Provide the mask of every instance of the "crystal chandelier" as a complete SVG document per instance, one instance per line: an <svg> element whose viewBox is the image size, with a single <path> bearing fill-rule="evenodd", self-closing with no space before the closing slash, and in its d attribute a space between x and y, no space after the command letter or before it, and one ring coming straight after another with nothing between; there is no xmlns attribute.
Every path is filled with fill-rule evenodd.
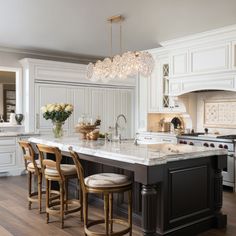
<svg viewBox="0 0 236 236"><path fill-rule="evenodd" d="M146 77L150 76L154 67L154 60L152 56L149 52L141 51L130 51L126 52L121 55L114 55L116 56L112 57L112 24L119 22L120 24L120 54L121 54L122 50L121 38L122 34L122 24L121 24L124 19L124 17L120 15L108 18L108 22L110 22L111 26L111 35L110 33L111 41L111 49L110 47L111 54L111 58L105 58L103 61L99 60L94 64L89 62L87 69L87 78L94 81L101 80L105 82L115 78L124 79L135 75L139 72L142 76Z"/></svg>

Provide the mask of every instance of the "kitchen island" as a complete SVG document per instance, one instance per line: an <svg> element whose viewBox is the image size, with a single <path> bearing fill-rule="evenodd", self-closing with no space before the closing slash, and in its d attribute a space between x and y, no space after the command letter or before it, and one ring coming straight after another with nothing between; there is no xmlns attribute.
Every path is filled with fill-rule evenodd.
<svg viewBox="0 0 236 236"><path fill-rule="evenodd" d="M227 220L226 216L222 214L221 210L222 204L222 177L221 173L222 169L226 167L226 159L227 151L220 149L215 149L182 145L165 144L145 145L134 145L132 141L116 142L106 142L102 140L94 141L83 141L76 136L72 137L65 137L61 139L55 139L51 137L41 136L28 139L35 144L39 143L51 146L56 146L62 151L65 158L69 155L68 148L71 147L78 153L83 162L86 174L93 174L99 172L114 172L128 174L134 181L134 193L133 216L138 224L140 219L142 230L144 235L194 235L214 227L222 228L226 226ZM122 206L125 204L125 197L118 196L117 201L118 206L115 211L118 213L124 213Z"/></svg>

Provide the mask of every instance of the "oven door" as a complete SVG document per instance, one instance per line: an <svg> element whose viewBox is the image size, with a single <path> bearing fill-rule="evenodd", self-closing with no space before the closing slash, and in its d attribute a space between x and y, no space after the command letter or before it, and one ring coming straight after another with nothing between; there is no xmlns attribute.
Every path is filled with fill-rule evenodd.
<svg viewBox="0 0 236 236"><path fill-rule="evenodd" d="M224 168L222 172L223 178L223 185L230 186L230 187L234 187L234 178L235 174L234 171L235 161L235 157L233 152L228 152L227 161L227 168Z"/></svg>

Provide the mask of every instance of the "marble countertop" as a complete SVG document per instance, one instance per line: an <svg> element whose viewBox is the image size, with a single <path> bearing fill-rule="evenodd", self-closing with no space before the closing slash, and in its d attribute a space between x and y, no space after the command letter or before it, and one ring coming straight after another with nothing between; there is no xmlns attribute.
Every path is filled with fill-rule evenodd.
<svg viewBox="0 0 236 236"><path fill-rule="evenodd" d="M0 137L13 137L24 136L28 136L37 135L39 134L35 133L30 132L32 133L22 132L7 131L3 131L1 132L0 133Z"/></svg>
<svg viewBox="0 0 236 236"><path fill-rule="evenodd" d="M223 149L210 148L190 146L191 145L171 144L163 143L159 144L145 145L147 144L134 145L133 141L123 141L122 143L116 142L105 142L104 140L90 141L86 141L82 140L77 136L64 137L60 139L56 139L52 137L46 136L40 136L36 137L30 137L29 140L30 142L43 144L50 146L54 146L58 147L61 151L68 151L68 147L72 147L74 151L78 152L78 153L90 155L108 159L120 161L130 163L136 163L145 165L149 166L153 165L164 164L171 161L175 161L187 159L204 157L214 155L226 155L227 151Z"/></svg>
<svg viewBox="0 0 236 236"><path fill-rule="evenodd" d="M145 131L141 131L137 133L140 135L147 135L156 136L154 135L161 136L171 136L175 137L178 135L172 132L160 132L162 131L156 132Z"/></svg>

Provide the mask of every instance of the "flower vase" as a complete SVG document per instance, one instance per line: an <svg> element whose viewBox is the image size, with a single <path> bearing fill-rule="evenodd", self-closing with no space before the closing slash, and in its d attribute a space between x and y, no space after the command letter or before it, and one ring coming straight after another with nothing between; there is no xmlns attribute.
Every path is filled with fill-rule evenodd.
<svg viewBox="0 0 236 236"><path fill-rule="evenodd" d="M64 122L57 121L53 121L53 133L55 138L59 138L63 136L63 126Z"/></svg>

